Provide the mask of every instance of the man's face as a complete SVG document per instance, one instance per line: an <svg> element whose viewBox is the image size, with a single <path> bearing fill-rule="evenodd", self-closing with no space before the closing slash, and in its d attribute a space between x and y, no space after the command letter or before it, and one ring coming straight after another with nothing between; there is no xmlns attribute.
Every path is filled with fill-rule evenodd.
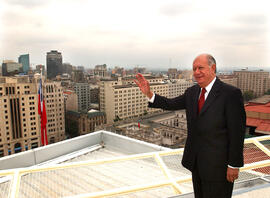
<svg viewBox="0 0 270 198"><path fill-rule="evenodd" d="M216 65L212 65L211 68L208 64L207 56L205 55L200 55L194 60L193 65L193 75L195 79L201 88L205 87L214 79L215 75L215 73Z"/></svg>

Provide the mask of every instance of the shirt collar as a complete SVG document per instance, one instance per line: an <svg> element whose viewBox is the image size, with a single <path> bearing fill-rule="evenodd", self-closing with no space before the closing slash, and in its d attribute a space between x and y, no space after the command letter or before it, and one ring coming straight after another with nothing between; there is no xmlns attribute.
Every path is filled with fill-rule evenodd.
<svg viewBox="0 0 270 198"><path fill-rule="evenodd" d="M207 93L209 93L211 90L215 81L216 81L216 76L205 88Z"/></svg>

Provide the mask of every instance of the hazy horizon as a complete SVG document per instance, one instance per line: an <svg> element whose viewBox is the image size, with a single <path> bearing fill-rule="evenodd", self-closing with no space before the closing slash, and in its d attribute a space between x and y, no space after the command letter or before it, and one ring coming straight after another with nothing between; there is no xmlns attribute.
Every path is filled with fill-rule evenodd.
<svg viewBox="0 0 270 198"><path fill-rule="evenodd" d="M157 69L165 70L169 68L186 69L191 68L194 58L201 53L210 53L216 58L218 69L229 70L235 67L243 68L247 67L267 70L270 65L270 37L270 23L266 0L258 2L238 1L214 1L210 0L204 1L172 0L164 1L160 0L136 1L113 0L115 1L103 0L98 1L90 0L60 0L56 1L48 0L1 0L0 5L0 57L0 61L11 59L17 61L20 54L30 54L30 61L33 66L39 64L46 65L46 53L52 50L57 50L62 53L63 61L78 66L82 65L86 68L92 68L96 65L105 64L112 68L115 66L132 68L136 66L145 67L150 70Z"/></svg>

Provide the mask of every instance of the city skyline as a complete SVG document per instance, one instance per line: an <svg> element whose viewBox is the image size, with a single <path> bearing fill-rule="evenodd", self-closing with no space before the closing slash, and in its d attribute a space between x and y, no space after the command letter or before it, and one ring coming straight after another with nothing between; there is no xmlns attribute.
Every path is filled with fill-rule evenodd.
<svg viewBox="0 0 270 198"><path fill-rule="evenodd" d="M191 69L193 58L200 53L209 52L217 59L217 68L227 70L246 67L255 67L267 70L270 64L270 59L266 56L270 53L269 46L269 14L267 14L267 2L251 3L244 1L228 1L224 2L206 1L202 2L198 1L139 1L130 2L121 0L109 1L103 0L99 1L83 0L76 1L66 0L53 1L37 0L27 0L23 1L17 0L5 0L0 2L0 42L0 61L8 59L16 60L22 54L30 54L30 62L34 65L42 64L46 65L46 53L52 50L57 50L63 54L63 62L68 62L76 66L81 65L92 69L95 65L106 64L111 68L115 66L126 67L142 66L148 69L158 69L165 70L170 67L180 69Z"/></svg>

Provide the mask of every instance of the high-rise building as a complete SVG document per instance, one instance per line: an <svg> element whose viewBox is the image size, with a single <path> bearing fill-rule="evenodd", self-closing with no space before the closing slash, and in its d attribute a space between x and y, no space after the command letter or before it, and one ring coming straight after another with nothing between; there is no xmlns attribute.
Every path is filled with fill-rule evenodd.
<svg viewBox="0 0 270 198"><path fill-rule="evenodd" d="M99 86L95 85L91 85L90 94L91 92L90 96L91 100L91 103L99 103Z"/></svg>
<svg viewBox="0 0 270 198"><path fill-rule="evenodd" d="M242 92L251 91L253 91L255 97L256 96L262 96L269 88L270 90L270 83L269 72L263 71L264 70L254 71L249 71L246 69L239 71L234 71L234 73L237 77L237 87L241 89Z"/></svg>
<svg viewBox="0 0 270 198"><path fill-rule="evenodd" d="M30 68L30 63L29 54L23 54L25 55L20 55L18 59L18 62L22 64L22 68L24 73L27 74Z"/></svg>
<svg viewBox="0 0 270 198"><path fill-rule="evenodd" d="M83 72L84 71L78 70L74 70L72 73L72 78L73 82L80 83L81 83L85 82L85 78Z"/></svg>
<svg viewBox="0 0 270 198"><path fill-rule="evenodd" d="M101 77L105 77L108 76L107 69L107 65L105 64L101 65L96 65L94 71L94 75Z"/></svg>
<svg viewBox="0 0 270 198"><path fill-rule="evenodd" d="M66 90L63 92L64 96L65 108L65 112L68 111L78 111L78 97L76 93L72 90Z"/></svg>
<svg viewBox="0 0 270 198"><path fill-rule="evenodd" d="M68 73L70 76L72 73L72 65L69 63L63 63L62 66L62 72L64 73Z"/></svg>
<svg viewBox="0 0 270 198"><path fill-rule="evenodd" d="M78 97L78 111L88 111L91 107L91 95L90 90L91 88L89 84L87 83L75 83L74 86L74 90Z"/></svg>
<svg viewBox="0 0 270 198"><path fill-rule="evenodd" d="M107 119L107 123L110 124L116 120L137 117L150 113L157 112L163 110L152 108L148 108L148 101L146 97L142 94L138 86L133 82L134 78L132 79L124 79L118 78L118 80L102 80L100 83L100 110L106 113ZM193 84L184 82L182 86L180 85L181 83L179 82L175 84L166 82L164 82L162 78L158 78L150 76L144 76L149 81L150 85L152 91L163 96L168 97L172 97L177 96L183 93L187 87L191 86ZM174 92L176 93L169 93Z"/></svg>
<svg viewBox="0 0 270 198"><path fill-rule="evenodd" d="M65 130L64 109L64 99L63 90L61 86L61 82L45 82L44 85L44 94L46 104L47 122L47 127L48 139L49 143L52 143L61 141L65 139Z"/></svg>
<svg viewBox="0 0 270 198"><path fill-rule="evenodd" d="M41 146L40 121L38 110L38 95L39 77L35 78L31 78L27 76L21 77L4 77L0 78L0 152L0 156L4 156ZM42 84L44 85L43 93L45 100L47 116L47 131L49 143L57 142L65 139L64 110L64 104L62 90L60 83L52 82L50 83L46 82Z"/></svg>
<svg viewBox="0 0 270 198"><path fill-rule="evenodd" d="M49 52L47 52L47 56L46 60L47 66L47 78L52 79L56 77L58 75L62 73L62 54L56 50L52 50Z"/></svg>
<svg viewBox="0 0 270 198"><path fill-rule="evenodd" d="M2 75L5 76L13 76L17 74L20 74L22 71L22 64L20 63L15 62L11 60L5 60L4 62L3 60L2 67Z"/></svg>

